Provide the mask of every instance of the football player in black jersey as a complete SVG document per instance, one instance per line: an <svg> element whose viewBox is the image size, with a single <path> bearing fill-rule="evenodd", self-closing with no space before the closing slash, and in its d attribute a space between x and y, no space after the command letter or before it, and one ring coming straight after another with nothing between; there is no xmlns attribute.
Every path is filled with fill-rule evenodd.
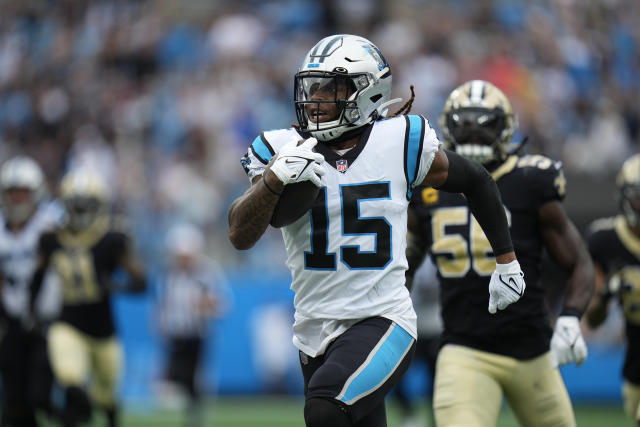
<svg viewBox="0 0 640 427"><path fill-rule="evenodd" d="M434 397L434 410L438 426L460 425L495 426L504 396L523 426L575 426L575 419L570 400L557 366L566 363L582 364L588 352L580 331L580 318L594 291L594 270L588 252L576 228L568 218L561 203L565 193L565 182L560 163L540 155L509 155L509 147L517 122L509 101L499 89L486 81L474 80L465 83L453 91L447 99L440 121L448 148L467 158L483 164L491 173L498 185L510 224L515 251L524 271L529 288L520 302L493 316L486 311L486 289L495 261L482 229L471 214L467 201L462 195L446 193L427 187L415 192L410 209L408 255L410 277L428 251L438 269L443 322L442 347L437 360ZM541 260L544 248L569 275L563 306L553 336L540 278Z"/></svg>
<svg viewBox="0 0 640 427"><path fill-rule="evenodd" d="M594 262L596 273L596 294L586 314L587 325L595 329L606 319L611 301L615 299L620 303L625 317L627 346L623 370L624 381L623 392L625 411L640 427L640 155L637 154L628 159L624 164L617 180L617 185L620 208L620 214L616 217L597 220L590 226L587 238L589 249Z"/></svg>
<svg viewBox="0 0 640 427"><path fill-rule="evenodd" d="M109 215L108 192L103 180L95 173L84 171L71 173L64 177L60 186L60 193L67 215L67 221L63 228L42 235L39 246L40 263L34 278L34 288L41 283L45 274L52 274L59 282L62 295L62 306L60 316L49 328L49 355L56 380L64 388L65 396L62 410L63 424L68 427L90 419L93 405L105 412L110 426L117 425L116 387L122 356L113 321L110 293L115 289L136 292L144 291L146 283L142 269L132 253L129 235L115 228L113 218ZM116 270L124 272L129 277L123 285L117 286L121 281L114 279ZM85 391L84 385L91 378L90 392Z"/></svg>

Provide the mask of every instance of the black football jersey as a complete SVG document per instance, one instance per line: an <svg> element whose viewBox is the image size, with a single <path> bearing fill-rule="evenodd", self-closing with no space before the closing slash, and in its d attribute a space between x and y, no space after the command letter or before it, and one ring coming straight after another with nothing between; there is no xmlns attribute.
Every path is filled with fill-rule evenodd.
<svg viewBox="0 0 640 427"><path fill-rule="evenodd" d="M60 320L91 336L99 338L109 337L115 333L109 288L110 279L118 266L119 260L129 248L129 237L123 232L110 230L105 226L97 226L78 235L71 234L64 230L60 230L43 234L40 241L40 253L47 258L49 268L54 270L59 278L62 291L63 302Z"/></svg>
<svg viewBox="0 0 640 427"><path fill-rule="evenodd" d="M495 268L495 258L490 244L476 219L472 216L463 195L444 192L428 187L415 192L411 203L418 215L430 254L436 266L440 284L440 299L444 324L443 342L463 345L490 352L522 359L532 358L548 351L552 332L544 302L544 291L539 279L544 245L539 229L539 210L541 205L550 200L563 200L565 192L565 182L560 163L539 155L528 155L520 157L513 155L492 174L498 185L510 225L511 237L518 260L524 273L527 287L523 297L516 303L493 315L488 312L488 288L490 277Z"/></svg>
<svg viewBox="0 0 640 427"><path fill-rule="evenodd" d="M626 327L627 347L623 371L624 377L634 384L640 384L640 238L634 235L621 215L614 218L603 219L595 221L589 228L587 239L589 250L594 261L603 271L606 275L606 284L611 292L616 295L624 313Z"/></svg>

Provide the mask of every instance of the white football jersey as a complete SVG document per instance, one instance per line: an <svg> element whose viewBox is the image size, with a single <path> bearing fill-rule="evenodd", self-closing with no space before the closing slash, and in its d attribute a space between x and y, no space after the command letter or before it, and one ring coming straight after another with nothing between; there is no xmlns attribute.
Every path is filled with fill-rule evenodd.
<svg viewBox="0 0 640 427"><path fill-rule="evenodd" d="M423 182L440 144L433 130L422 116L410 115L376 121L363 135L356 146L341 156L320 143L315 147L325 158L320 196L313 208L295 222L281 229L287 252L287 264L292 274L291 288L295 293L294 345L312 357L323 353L329 343L352 325L365 318L380 316L391 319L416 338L416 317L409 294L405 286L407 217L407 210L413 186ZM250 179L262 173L271 157L286 143L295 137L302 139L294 128L265 132L256 139L241 162Z"/></svg>
<svg viewBox="0 0 640 427"><path fill-rule="evenodd" d="M27 314L30 284L37 263L39 238L42 233L52 228L61 221L63 211L60 205L55 202L46 202L40 204L36 211L21 230L16 233L8 231L4 218L0 218L0 270L3 278L2 291L2 303L7 313L16 318L20 318ZM45 301L37 300L35 305L38 312L48 313L56 307L49 307Z"/></svg>

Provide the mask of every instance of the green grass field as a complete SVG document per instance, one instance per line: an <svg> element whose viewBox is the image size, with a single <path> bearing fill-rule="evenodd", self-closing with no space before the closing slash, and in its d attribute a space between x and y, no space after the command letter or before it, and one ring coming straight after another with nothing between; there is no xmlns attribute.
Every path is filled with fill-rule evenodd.
<svg viewBox="0 0 640 427"><path fill-rule="evenodd" d="M205 419L205 426L210 427L299 427L304 426L302 415L302 400L297 398L266 398L262 397L232 398L225 397L207 403ZM616 405L605 406L593 405L582 405L576 407L577 426L582 427L632 427L633 423L625 418L621 407ZM124 415L122 421L123 427L144 427L158 426L163 427L186 426L185 419L180 411L165 411L149 407L136 409L130 408ZM515 427L519 425L509 410L505 408L502 413L498 423L498 427ZM389 427L400 427L399 413L394 406L390 405L388 417ZM427 407L422 407L420 413L426 423ZM96 420L92 425L97 426L106 425L100 420Z"/></svg>

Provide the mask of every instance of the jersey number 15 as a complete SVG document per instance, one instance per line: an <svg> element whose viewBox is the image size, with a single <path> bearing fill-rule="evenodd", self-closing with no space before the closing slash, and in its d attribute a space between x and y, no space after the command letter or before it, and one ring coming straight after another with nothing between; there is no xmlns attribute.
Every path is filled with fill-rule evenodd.
<svg viewBox="0 0 640 427"><path fill-rule="evenodd" d="M343 263L351 269L383 269L391 261L391 226L385 217L361 217L359 213L359 203L363 200L373 200L390 199L390 190L388 181L377 183L367 183L341 186L340 192L342 204L341 213L343 235L370 235L374 236L375 247L373 251L361 251L359 246L352 245L340 247L340 256ZM305 253L305 269L335 270L337 265L336 254L328 252L328 209L326 203L326 188L321 188L319 198L323 202L315 204L311 211L311 251Z"/></svg>

